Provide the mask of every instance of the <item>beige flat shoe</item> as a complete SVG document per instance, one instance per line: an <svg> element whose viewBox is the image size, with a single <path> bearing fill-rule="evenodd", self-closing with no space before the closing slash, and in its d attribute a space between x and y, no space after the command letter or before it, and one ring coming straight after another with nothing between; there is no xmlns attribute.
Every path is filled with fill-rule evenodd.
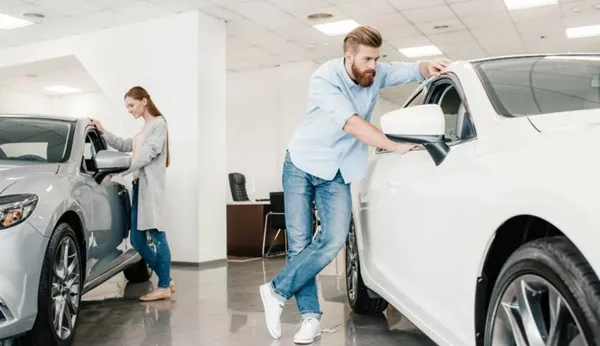
<svg viewBox="0 0 600 346"><path fill-rule="evenodd" d="M170 286L169 286L171 293L176 293L177 289L177 288L173 280L170 281Z"/></svg>
<svg viewBox="0 0 600 346"><path fill-rule="evenodd" d="M155 301L170 298L171 296L171 292L170 288L158 288L153 291L141 297L140 298L141 301L145 301L146 302L151 301Z"/></svg>

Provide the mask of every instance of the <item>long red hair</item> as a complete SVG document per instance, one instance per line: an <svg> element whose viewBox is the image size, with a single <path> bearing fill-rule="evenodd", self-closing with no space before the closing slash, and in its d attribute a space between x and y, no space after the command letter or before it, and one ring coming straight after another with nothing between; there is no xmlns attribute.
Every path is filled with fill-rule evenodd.
<svg viewBox="0 0 600 346"><path fill-rule="evenodd" d="M143 99L147 99L147 104L148 112L154 117L158 116L162 116L164 117L158 109L148 93L143 87L139 86L134 86L125 94L124 98L130 97L131 98L138 101L142 101ZM167 151L166 166L169 167L170 163L169 137L167 131Z"/></svg>

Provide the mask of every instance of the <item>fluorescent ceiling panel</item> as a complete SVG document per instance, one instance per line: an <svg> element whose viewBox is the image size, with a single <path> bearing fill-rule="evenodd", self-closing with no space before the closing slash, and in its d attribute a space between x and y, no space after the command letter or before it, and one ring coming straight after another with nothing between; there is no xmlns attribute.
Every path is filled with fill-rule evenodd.
<svg viewBox="0 0 600 346"><path fill-rule="evenodd" d="M574 27L566 29L566 33L567 37L571 39L574 38L582 38L587 37L600 36L600 25L594 25L592 26Z"/></svg>
<svg viewBox="0 0 600 346"><path fill-rule="evenodd" d="M52 86L49 86L44 88L44 90L58 93L67 94L73 93L77 93L81 91L80 89L70 87L62 85L56 85Z"/></svg>
<svg viewBox="0 0 600 346"><path fill-rule="evenodd" d="M508 10L516 10L530 8L545 6L558 4L558 0L504 0L505 3Z"/></svg>
<svg viewBox="0 0 600 346"><path fill-rule="evenodd" d="M321 24L312 25L313 27L325 34L331 36L344 35L351 31L360 25L354 20L342 20L344 21L339 21Z"/></svg>
<svg viewBox="0 0 600 346"><path fill-rule="evenodd" d="M34 24L35 23L22 19L3 14L0 13L0 29L5 30L10 30L19 28L27 26Z"/></svg>
<svg viewBox="0 0 600 346"><path fill-rule="evenodd" d="M406 56L410 58L430 56L443 55L443 54L437 47L433 45L427 46L413 47L407 48L403 48L399 49L399 52Z"/></svg>

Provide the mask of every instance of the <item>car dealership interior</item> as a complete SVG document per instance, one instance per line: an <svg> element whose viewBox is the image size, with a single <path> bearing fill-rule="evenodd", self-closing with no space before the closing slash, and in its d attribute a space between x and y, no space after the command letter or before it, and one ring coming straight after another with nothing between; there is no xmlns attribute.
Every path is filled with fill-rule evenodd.
<svg viewBox="0 0 600 346"><path fill-rule="evenodd" d="M525 345L600 346L600 233L596 213L599 166L596 161L600 124L600 0L0 0L0 346L187 345L251 346L309 344L328 346ZM308 163L337 165L329 178L307 174L313 198L301 206L297 200L310 194L291 184L289 169L313 169ZM362 26L380 33L382 41L371 58L359 47L345 52L344 37ZM376 88L358 81L361 63L373 65ZM334 203L334 183L347 189L347 207ZM369 135L349 129L351 116L368 120L360 125ZM399 143L411 151L394 152ZM342 181L356 171L353 182Z"/></svg>

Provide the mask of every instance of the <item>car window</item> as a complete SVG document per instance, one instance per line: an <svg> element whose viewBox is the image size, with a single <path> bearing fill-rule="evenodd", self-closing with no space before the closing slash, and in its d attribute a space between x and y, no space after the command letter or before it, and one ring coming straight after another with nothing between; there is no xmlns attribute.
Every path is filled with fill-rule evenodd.
<svg viewBox="0 0 600 346"><path fill-rule="evenodd" d="M70 153L70 146L73 123L68 121L44 119L12 117L0 117L0 160L24 161L46 163L57 163L66 161Z"/></svg>
<svg viewBox="0 0 600 346"><path fill-rule="evenodd" d="M101 150L105 149L104 143L102 142L98 133L94 130L90 130L86 135L84 146L82 162L81 167L81 171L88 173L93 174L97 172L95 165L95 157L97 153Z"/></svg>
<svg viewBox="0 0 600 346"><path fill-rule="evenodd" d="M467 111L466 100L462 97L455 80L451 78L443 77L434 82L431 91L426 101L427 104L438 104L444 113L445 119L445 141L449 144L455 144L472 139L476 136L474 126L470 115Z"/></svg>
<svg viewBox="0 0 600 346"><path fill-rule="evenodd" d="M577 55L575 56L543 56L499 59L480 62L476 65L476 69L481 79L490 100L498 113L507 116L524 116L600 108L600 55L591 56Z"/></svg>

